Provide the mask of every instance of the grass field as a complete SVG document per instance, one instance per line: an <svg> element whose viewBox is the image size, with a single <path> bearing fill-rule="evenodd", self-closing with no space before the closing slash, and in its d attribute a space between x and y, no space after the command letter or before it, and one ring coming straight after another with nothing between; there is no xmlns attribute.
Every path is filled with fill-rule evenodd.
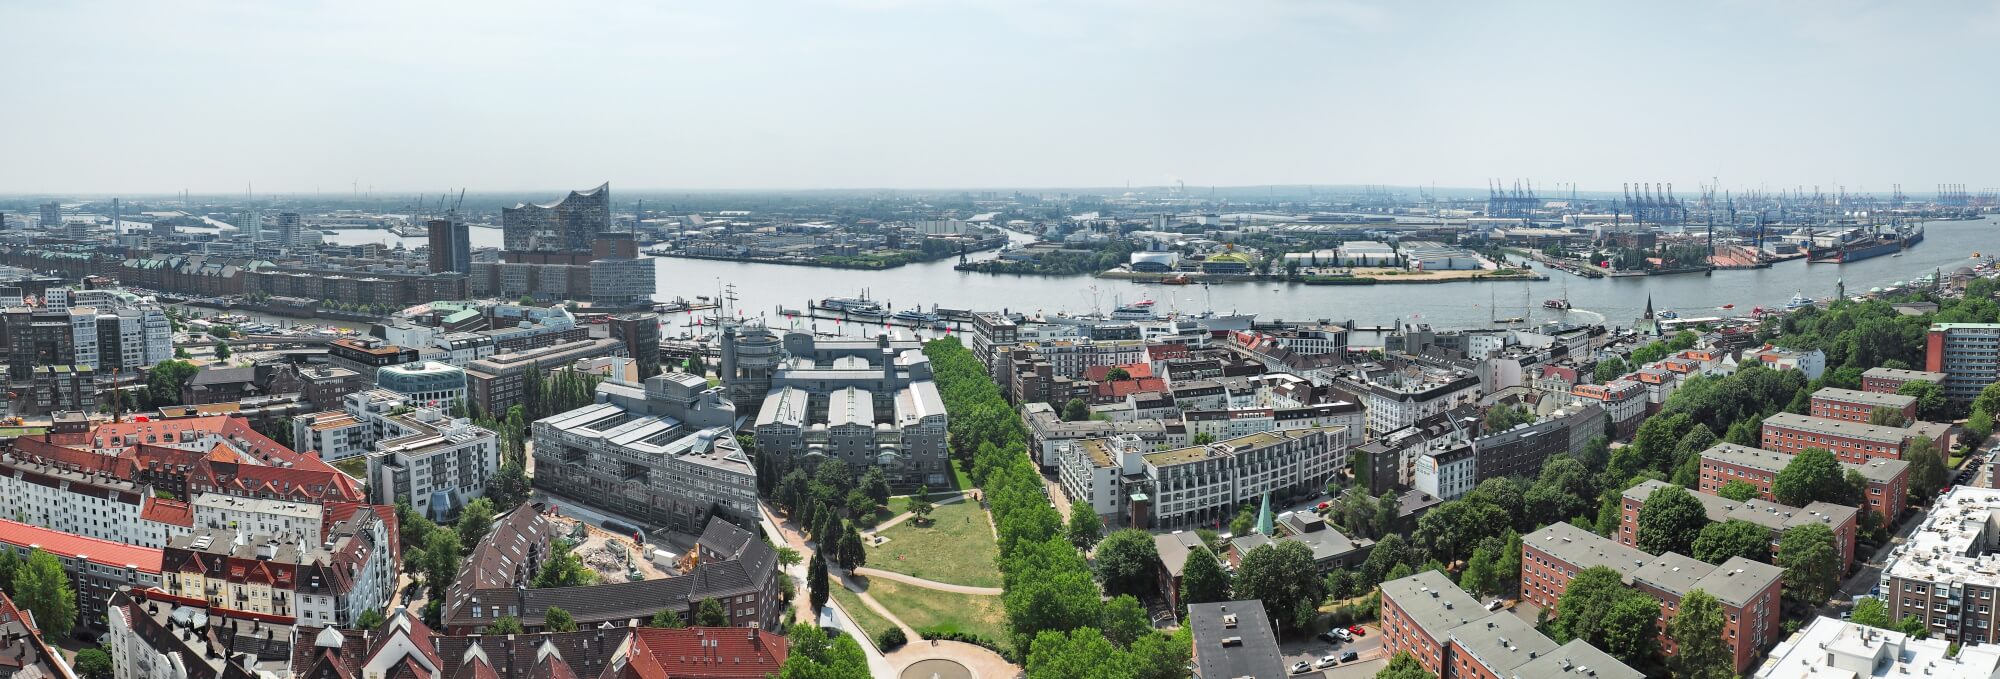
<svg viewBox="0 0 2000 679"><path fill-rule="evenodd" d="M867 566L944 583L981 587L1001 587L1002 579L996 568L997 546L985 511L971 501L937 505L926 524L918 525L911 519L880 532L889 542L868 548Z"/></svg>
<svg viewBox="0 0 2000 679"><path fill-rule="evenodd" d="M877 601L894 613L906 624L921 632L928 629L957 631L985 637L1002 646L1009 646L1004 610L1000 597L941 592L879 578L871 578L868 593Z"/></svg>
<svg viewBox="0 0 2000 679"><path fill-rule="evenodd" d="M894 627L893 623L875 612L859 599L857 595L835 582L831 582L831 596L851 618L865 631L870 643L883 631Z"/></svg>

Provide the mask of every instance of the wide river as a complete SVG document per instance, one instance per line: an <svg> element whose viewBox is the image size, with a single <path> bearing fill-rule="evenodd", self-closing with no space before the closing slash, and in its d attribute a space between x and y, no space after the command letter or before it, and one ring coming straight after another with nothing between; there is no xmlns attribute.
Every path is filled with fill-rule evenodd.
<svg viewBox="0 0 2000 679"><path fill-rule="evenodd" d="M1851 264L1809 264L1799 259L1760 269L1666 276L1587 279L1553 271L1548 281L1496 281L1419 285L1327 286L1275 283L1241 283L1177 287L1077 276L1020 276L957 272L951 259L881 271L866 271L657 257L657 300L714 296L723 284L733 284L743 314L777 319L776 308L800 309L812 298L867 295L897 308L938 305L959 309L1080 312L1149 299L1161 310L1258 313L1260 320L1351 319L1364 326L1389 325L1397 320L1426 322L1440 328L1492 327L1492 319L1524 316L1535 322L1562 319L1627 327L1641 313L1650 295L1657 310L1674 310L1686 317L1745 313L1754 306L1782 306L1797 292L1819 300L1834 296L1836 281L1844 279L1849 295L1969 264L1972 253L2000 253L2000 217L1983 220L1927 223L1926 240L1899 256L1883 256ZM381 230L329 231L329 241L343 243L378 242L416 247L422 238L400 238ZM473 228L474 246L498 246L498 229ZM1576 309L1569 313L1542 308L1542 301L1566 296ZM822 321L815 326L822 331L864 332L868 329ZM689 318L668 319L677 328Z"/></svg>

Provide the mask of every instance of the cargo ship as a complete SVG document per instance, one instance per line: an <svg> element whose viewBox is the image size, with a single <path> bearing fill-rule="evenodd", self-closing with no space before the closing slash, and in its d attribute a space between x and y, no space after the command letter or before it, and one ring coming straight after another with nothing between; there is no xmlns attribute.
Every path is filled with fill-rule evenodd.
<svg viewBox="0 0 2000 679"><path fill-rule="evenodd" d="M1810 248L1808 254L1808 263L1852 263L1875 257L1899 252L1905 246L1902 236L1890 234L1871 234L1836 246L1821 248Z"/></svg>

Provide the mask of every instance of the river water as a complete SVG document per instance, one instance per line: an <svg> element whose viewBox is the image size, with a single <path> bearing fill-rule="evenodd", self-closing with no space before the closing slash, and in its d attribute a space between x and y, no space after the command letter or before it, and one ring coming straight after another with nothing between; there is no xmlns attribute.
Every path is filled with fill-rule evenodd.
<svg viewBox="0 0 2000 679"><path fill-rule="evenodd" d="M1899 256L1883 256L1851 264L1809 264L1799 259L1760 269L1666 276L1587 279L1544 269L1552 278L1546 281L1484 281L1420 285L1322 286L1276 283L1237 283L1208 286L1163 286L1082 276L1023 276L957 272L954 258L881 271L868 271L656 257L657 300L714 296L724 284L734 284L738 310L745 316L763 315L781 325L776 308L799 309L815 297L868 295L895 308L938 305L956 309L1083 312L1150 298L1162 310L1258 313L1260 320L1353 320L1364 326L1391 325L1397 320L1424 322L1440 328L1493 327L1492 318L1526 317L1535 322L1559 319L1628 327L1651 298L1656 308L1691 317L1747 313L1753 306L1782 307L1796 292L1818 299L1833 297L1838 279L1852 295L1941 269L1947 272L1970 263L1970 254L2000 252L2000 217L1983 220L1927 223L1926 240ZM329 242L419 245L423 238L401 238L382 230L329 231ZM814 327L822 331L865 333L880 327L819 321ZM499 229L473 228L474 246L498 246ZM1566 313L1541 307L1544 300L1567 296L1576 310ZM693 318L691 314L669 319L672 335ZM1734 303L1732 312L1718 309Z"/></svg>

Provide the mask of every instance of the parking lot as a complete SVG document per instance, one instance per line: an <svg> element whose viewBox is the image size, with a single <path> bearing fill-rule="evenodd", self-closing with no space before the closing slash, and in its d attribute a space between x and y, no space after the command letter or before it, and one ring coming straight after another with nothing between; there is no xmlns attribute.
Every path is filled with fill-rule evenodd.
<svg viewBox="0 0 2000 679"><path fill-rule="evenodd" d="M1341 663L1332 668L1314 668L1303 674L1292 675L1307 678L1322 677L1332 679L1356 676L1347 672L1328 671L1367 664L1381 665L1368 661L1380 659L1382 652L1380 628L1372 624L1363 626L1367 633L1349 642L1330 643L1314 638L1281 642L1280 649L1288 672L1296 663L1305 662L1310 667L1327 655L1339 656L1349 651L1356 651L1356 660ZM1372 672L1358 676L1373 676Z"/></svg>

